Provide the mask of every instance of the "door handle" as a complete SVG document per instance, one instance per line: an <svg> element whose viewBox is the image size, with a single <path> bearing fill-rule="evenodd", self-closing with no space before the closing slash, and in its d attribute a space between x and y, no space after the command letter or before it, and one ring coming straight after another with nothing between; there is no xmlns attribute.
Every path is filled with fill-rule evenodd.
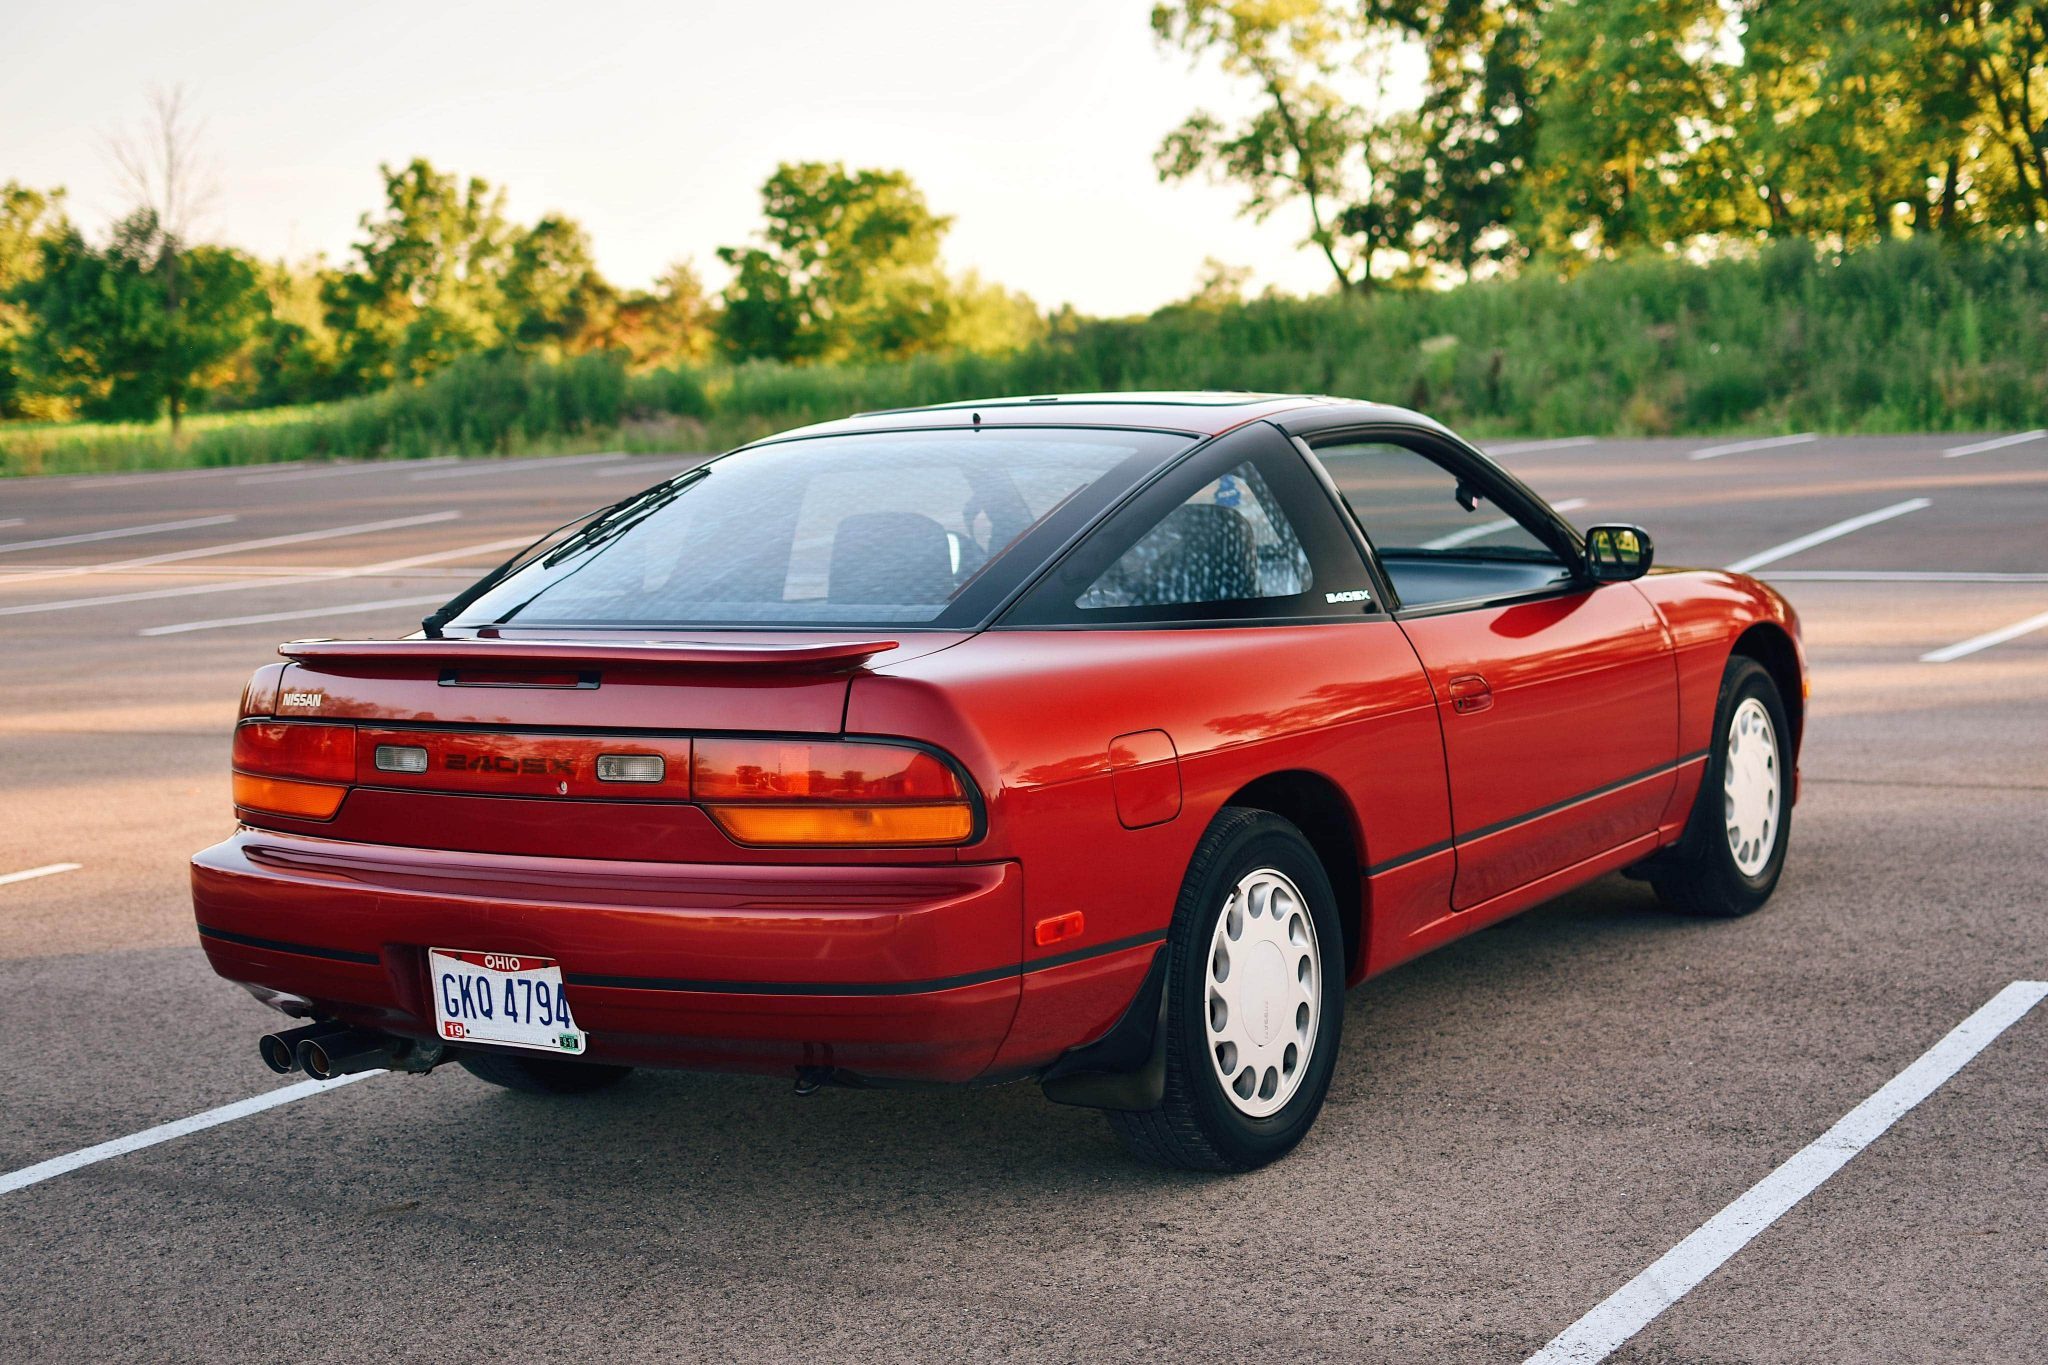
<svg viewBox="0 0 2048 1365"><path fill-rule="evenodd" d="M1463 714L1478 712L1490 708L1493 700L1489 685L1484 678L1478 675L1464 675L1451 679L1447 688L1454 711Z"/></svg>

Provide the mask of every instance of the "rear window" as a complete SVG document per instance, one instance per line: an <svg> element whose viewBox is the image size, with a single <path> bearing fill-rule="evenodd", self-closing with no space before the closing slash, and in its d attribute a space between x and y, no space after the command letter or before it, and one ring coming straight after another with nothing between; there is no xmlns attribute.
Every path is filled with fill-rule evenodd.
<svg viewBox="0 0 2048 1365"><path fill-rule="evenodd" d="M792 441L742 450L660 486L556 546L469 606L461 624L578 625L947 626L975 624L1064 541L1138 478L1188 445L1191 438L1151 432L987 428L971 431L857 434Z"/></svg>

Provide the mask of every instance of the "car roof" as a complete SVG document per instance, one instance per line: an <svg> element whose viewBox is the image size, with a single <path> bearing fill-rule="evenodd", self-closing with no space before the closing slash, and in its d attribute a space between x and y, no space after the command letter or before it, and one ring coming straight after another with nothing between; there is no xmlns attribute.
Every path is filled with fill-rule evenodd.
<svg viewBox="0 0 2048 1365"><path fill-rule="evenodd" d="M909 408L875 410L778 434L772 440L874 431L953 426L968 424L1145 428L1212 437L1248 423L1306 409L1357 409L1360 417L1433 423L1406 410L1358 400L1307 394L1279 394L1238 391L1161 391L1153 392L1040 394L1001 397Z"/></svg>

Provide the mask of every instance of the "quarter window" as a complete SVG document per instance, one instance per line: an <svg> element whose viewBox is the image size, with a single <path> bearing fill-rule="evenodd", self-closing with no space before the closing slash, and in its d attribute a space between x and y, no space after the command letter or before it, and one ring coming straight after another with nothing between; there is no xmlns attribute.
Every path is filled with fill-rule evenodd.
<svg viewBox="0 0 2048 1365"><path fill-rule="evenodd" d="M1202 486L1160 520L1081 594L1075 604L1081 610L1202 604L1293 597L1313 586L1313 570L1304 546L1261 474L1247 461Z"/></svg>

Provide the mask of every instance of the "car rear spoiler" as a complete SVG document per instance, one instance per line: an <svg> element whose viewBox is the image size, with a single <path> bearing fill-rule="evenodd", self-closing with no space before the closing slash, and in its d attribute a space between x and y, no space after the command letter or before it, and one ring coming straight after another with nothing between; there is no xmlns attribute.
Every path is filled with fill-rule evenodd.
<svg viewBox="0 0 2048 1365"><path fill-rule="evenodd" d="M790 643L737 643L683 640L622 643L413 638L394 640L301 640L279 645L280 656L308 664L577 665L619 664L828 672L852 671L868 659L897 647L897 641L879 640Z"/></svg>

